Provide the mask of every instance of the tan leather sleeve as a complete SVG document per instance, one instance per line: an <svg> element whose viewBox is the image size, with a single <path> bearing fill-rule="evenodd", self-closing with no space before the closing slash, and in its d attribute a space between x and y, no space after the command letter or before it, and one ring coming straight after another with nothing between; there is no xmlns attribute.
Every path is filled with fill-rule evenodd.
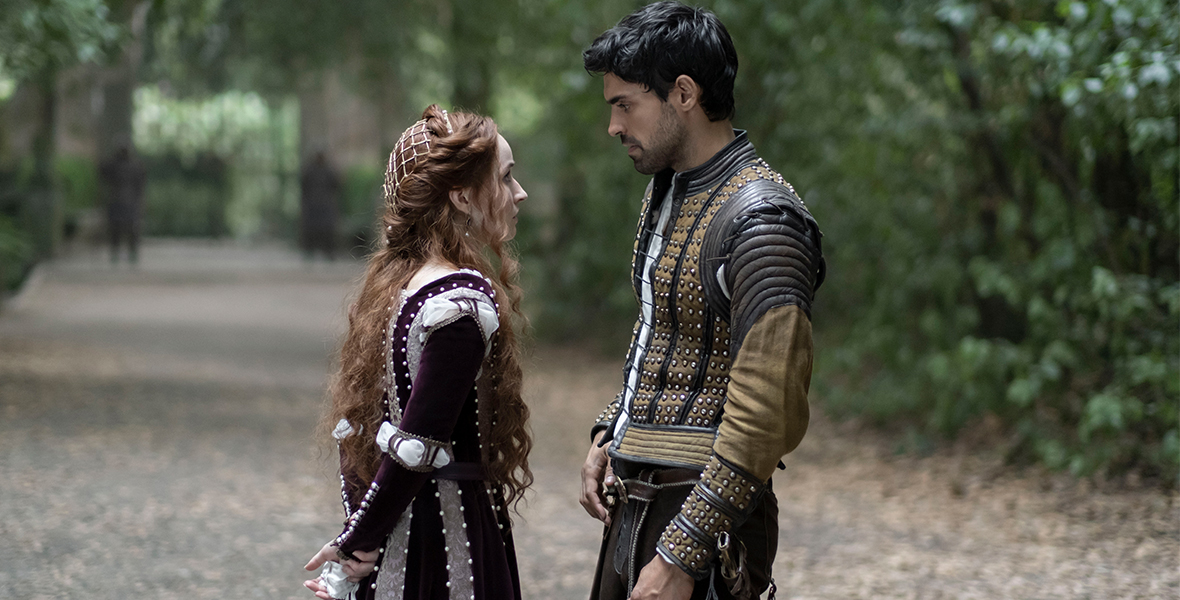
<svg viewBox="0 0 1180 600"><path fill-rule="evenodd" d="M812 370L813 352L811 321L798 305L786 305L771 309L756 321L745 338L733 364L722 421L714 447L716 453L765 482L773 473L781 457L795 449L805 435L809 421L808 395Z"/></svg>
<svg viewBox="0 0 1180 600"><path fill-rule="evenodd" d="M721 534L744 522L763 491L780 458L797 446L805 434L809 420L808 393L812 364L811 322L804 310L795 305L784 305L769 310L751 327L733 363L726 404L711 458L702 471L701 479L690 493L681 510L666 527L657 545L657 552L698 580L707 577L716 553L716 544Z"/></svg>

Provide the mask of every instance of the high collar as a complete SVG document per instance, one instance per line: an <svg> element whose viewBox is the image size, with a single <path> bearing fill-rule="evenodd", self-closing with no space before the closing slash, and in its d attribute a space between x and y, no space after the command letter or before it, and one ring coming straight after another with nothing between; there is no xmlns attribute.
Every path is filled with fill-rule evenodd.
<svg viewBox="0 0 1180 600"><path fill-rule="evenodd" d="M671 175L671 182L676 189L676 193L683 188L687 197L717 186L725 175L731 171L733 166L748 162L756 157L755 149L749 141L746 130L734 129L735 138L704 163L691 169Z"/></svg>

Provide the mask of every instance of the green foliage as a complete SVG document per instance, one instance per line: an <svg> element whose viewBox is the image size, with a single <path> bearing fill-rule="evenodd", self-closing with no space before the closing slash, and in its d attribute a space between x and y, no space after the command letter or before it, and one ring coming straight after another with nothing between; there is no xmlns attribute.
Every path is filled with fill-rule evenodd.
<svg viewBox="0 0 1180 600"><path fill-rule="evenodd" d="M840 2L855 21L832 17L834 3L817 0L784 8L718 2L717 11L730 22L746 65L754 63L755 77L739 78L739 117L766 156L796 183L824 228L830 275L815 313L821 341L816 378L821 398L839 412L865 414L883 422L906 421L949 435L988 413L998 415L1019 434L1011 458L1029 457L1080 474L1136 468L1174 482L1180 465L1175 451L1180 345L1177 340L1178 246L1176 81L1180 73L1175 34L1180 24L1175 5L1162 2L903 3L891 9L867 2Z"/></svg>
<svg viewBox="0 0 1180 600"><path fill-rule="evenodd" d="M161 235L216 235L293 237L298 214L298 109L293 100L268 102L255 92L230 91L202 99L172 98L153 85L136 90L133 128L136 148L149 158L149 183L145 192L145 231Z"/></svg>
<svg viewBox="0 0 1180 600"><path fill-rule="evenodd" d="M100 206L98 172L95 164L88 159L75 156L62 156L57 159L55 167L57 182L57 187L61 196L63 211L67 220L76 217L80 212Z"/></svg>
<svg viewBox="0 0 1180 600"><path fill-rule="evenodd" d="M382 186L384 179L384 172L378 167L353 167L346 170L343 177L339 211L340 219L338 230L344 237L345 247L358 256L366 254L375 242L375 234L382 204Z"/></svg>
<svg viewBox="0 0 1180 600"><path fill-rule="evenodd" d="M501 86L501 98L514 102L492 102L508 119L496 118L508 123L535 104L520 90L530 90L543 110L540 116L525 118L536 126L520 135L508 130L504 133L513 144L522 183L532 195L517 232L528 292L525 301L539 336L559 340L586 339L599 341L613 353L622 353L636 315L636 304L629 280L629 267L641 200L648 178L635 172L617 140L606 134L608 114L599 79L584 72L580 53L598 35L636 7L632 2L613 1L585 4L551 1L523 5L515 28L530 34L516 36L516 58L506 56L500 70L510 74L511 86Z"/></svg>
<svg viewBox="0 0 1180 600"><path fill-rule="evenodd" d="M123 30L109 20L109 10L104 0L7 0L0 9L0 68L16 79L23 80L44 72L56 70L78 62L87 62L101 59L119 40Z"/></svg>
<svg viewBox="0 0 1180 600"><path fill-rule="evenodd" d="M16 221L32 246L33 260L52 254L59 237L61 212L57 204L58 191L54 189L54 123L56 112L54 101L58 72L76 63L102 60L122 37L122 29L108 19L108 6L101 0L11 0L0 4L0 74L13 83L27 84L38 92L40 97L39 115L28 115L40 122L32 143L33 168L29 186L22 195L25 205ZM8 95L13 86L6 82L1 91Z"/></svg>
<svg viewBox="0 0 1180 600"><path fill-rule="evenodd" d="M32 253L32 248L26 233L16 226L12 219L0 213L0 297L4 296L6 292L14 290L23 280L26 271L30 265Z"/></svg>
<svg viewBox="0 0 1180 600"><path fill-rule="evenodd" d="M1177 156L1178 15L1176 6L1159 0L1025 3L810 0L795 3L720 0L708 3L733 33L742 65L737 82L738 127L747 129L760 152L795 184L824 228L829 277L814 309L819 340L815 394L832 411L905 425L912 439L953 434L988 414L999 416L1016 434L1008 454L1083 474L1137 469L1173 483L1180 468L1176 427L1180 382ZM556 174L555 208L522 225L520 238L539 332L560 339L626 330L635 310L626 270L644 178L635 174L606 132L599 82L580 71L580 49L635 6L629 3L584 6L550 1L532 6L527 15L528 40L516 39L533 69L548 74L538 85L547 110L522 166Z"/></svg>
<svg viewBox="0 0 1180 600"><path fill-rule="evenodd" d="M229 232L227 221L227 206L230 199L228 170L224 161L214 154L207 153L186 161L175 153L148 157L145 162L149 175L144 192L144 216L143 231L146 236L221 237Z"/></svg>
<svg viewBox="0 0 1180 600"><path fill-rule="evenodd" d="M33 250L29 234L21 225L22 212L21 206L27 187L28 169L7 169L0 167L0 298L19 287L25 275L31 268L33 260Z"/></svg>

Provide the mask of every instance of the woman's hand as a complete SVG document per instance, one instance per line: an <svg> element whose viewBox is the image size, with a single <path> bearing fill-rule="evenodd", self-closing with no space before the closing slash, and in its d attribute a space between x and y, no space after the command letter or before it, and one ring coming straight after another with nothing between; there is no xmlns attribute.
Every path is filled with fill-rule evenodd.
<svg viewBox="0 0 1180 600"><path fill-rule="evenodd" d="M319 570L326 562L336 562L340 564L348 580L355 583L367 576L374 571L376 562L380 554L379 551L358 551L352 554L356 559L340 559L337 554L337 548L330 543L323 546L309 561L304 570L312 571ZM321 578L305 581L303 585L313 592L316 597L322 600L331 600L327 587Z"/></svg>
<svg viewBox="0 0 1180 600"><path fill-rule="evenodd" d="M318 553L314 555L304 568L308 571L315 571L319 569L327 562L338 562L336 554L336 547L329 543L324 545Z"/></svg>
<svg viewBox="0 0 1180 600"><path fill-rule="evenodd" d="M329 594L326 586L318 576L316 579L304 581L304 586L308 588L319 600L333 600Z"/></svg>
<svg viewBox="0 0 1180 600"><path fill-rule="evenodd" d="M344 571L348 576L348 580L354 582L358 582L373 572L376 566L376 562L379 556L379 552L375 550L370 552L358 551L353 553L357 560L344 560L340 562Z"/></svg>

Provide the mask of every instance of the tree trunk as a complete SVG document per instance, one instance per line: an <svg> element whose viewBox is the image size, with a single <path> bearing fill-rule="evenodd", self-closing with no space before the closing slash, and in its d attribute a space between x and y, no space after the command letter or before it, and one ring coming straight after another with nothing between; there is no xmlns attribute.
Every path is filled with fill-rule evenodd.
<svg viewBox="0 0 1180 600"><path fill-rule="evenodd" d="M492 92L492 74L490 58L496 47L496 37L493 16L487 13L487 2L480 0L453 0L452 33L452 46L454 50L454 103L456 108L483 114L490 112L490 100Z"/></svg>
<svg viewBox="0 0 1180 600"><path fill-rule="evenodd" d="M329 143L329 122L326 96L325 73L316 73L305 76L301 82L298 95L299 103L299 167L303 165L318 151L330 152Z"/></svg>
<svg viewBox="0 0 1180 600"><path fill-rule="evenodd" d="M35 77L39 101L39 125L33 143L33 170L26 199L25 218L32 243L35 260L52 256L57 247L60 227L59 211L53 173L54 167L56 131L56 89L57 69L47 68Z"/></svg>
<svg viewBox="0 0 1180 600"><path fill-rule="evenodd" d="M144 37L147 33L147 17L152 2L144 1L125 0L114 7L116 18L129 24L131 36L123 52L104 73L102 84L102 107L97 130L96 148L99 161L105 160L123 145L133 146L132 123L134 107L133 95L138 83L138 74L142 61Z"/></svg>
<svg viewBox="0 0 1180 600"><path fill-rule="evenodd" d="M389 155L401 134L410 123L410 119L418 117L417 111L422 109L414 106L408 113L401 83L395 73L390 72L385 75L375 88L379 90L378 97L374 99L377 109L378 126L380 131L379 154L380 163L383 169L387 164Z"/></svg>

